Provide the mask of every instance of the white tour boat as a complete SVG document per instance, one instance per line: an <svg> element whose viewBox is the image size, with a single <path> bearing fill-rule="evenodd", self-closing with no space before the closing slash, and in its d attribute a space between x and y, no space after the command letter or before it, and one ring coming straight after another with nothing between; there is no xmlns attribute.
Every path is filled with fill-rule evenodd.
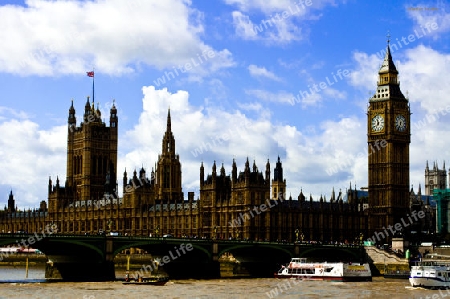
<svg viewBox="0 0 450 299"><path fill-rule="evenodd" d="M315 262L308 262L306 258L292 258L290 263L287 265L282 267L275 275L276 278L294 278L302 280L322 280L345 281L372 281L372 277L370 267L368 263L351 263L337 262L333 263L321 262L323 263Z"/></svg>
<svg viewBox="0 0 450 299"><path fill-rule="evenodd" d="M422 261L411 267L411 270L409 279L411 286L415 287L434 288L443 289L450 288L450 266L448 263L444 263L436 261Z"/></svg>

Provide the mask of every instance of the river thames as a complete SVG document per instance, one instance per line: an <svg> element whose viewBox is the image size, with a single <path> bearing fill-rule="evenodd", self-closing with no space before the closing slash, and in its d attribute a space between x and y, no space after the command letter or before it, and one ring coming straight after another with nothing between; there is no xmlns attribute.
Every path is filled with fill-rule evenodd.
<svg viewBox="0 0 450 299"><path fill-rule="evenodd" d="M433 299L450 297L450 291L428 290L414 288L410 287L408 280L387 279L375 277L372 282L334 282L283 280L271 278L256 278L196 280L171 280L165 286L137 285L123 285L121 281L107 282L49 282L44 279L44 270L43 266L30 267L27 280L25 276L25 267L16 267L2 266L0 270L0 299L9 298L76 299L130 298L137 299L143 298L206 299L225 298L229 299L252 298L387 298L391 299L398 298Z"/></svg>

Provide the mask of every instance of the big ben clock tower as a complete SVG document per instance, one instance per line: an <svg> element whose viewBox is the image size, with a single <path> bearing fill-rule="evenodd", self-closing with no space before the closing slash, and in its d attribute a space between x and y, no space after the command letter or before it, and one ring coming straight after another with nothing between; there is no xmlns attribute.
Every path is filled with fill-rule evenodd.
<svg viewBox="0 0 450 299"><path fill-rule="evenodd" d="M410 110L408 100L401 92L398 77L398 72L393 62L388 41L387 49L384 60L379 72L376 92L369 101L367 128L368 132L368 165L369 219L369 237L373 236L376 232L384 234L387 239L391 239L394 235L391 230L387 229L389 225L393 226L398 223L402 224L402 217L406 222L409 209L409 155L410 133Z"/></svg>

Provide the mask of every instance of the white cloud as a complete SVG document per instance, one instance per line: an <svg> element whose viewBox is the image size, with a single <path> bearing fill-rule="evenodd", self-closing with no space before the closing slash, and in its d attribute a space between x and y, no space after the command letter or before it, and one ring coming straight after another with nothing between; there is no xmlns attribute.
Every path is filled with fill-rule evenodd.
<svg viewBox="0 0 450 299"><path fill-rule="evenodd" d="M243 110L246 111L252 111L259 112L264 110L264 108L262 104L258 102L258 103L253 102L251 103L238 103L238 107Z"/></svg>
<svg viewBox="0 0 450 299"><path fill-rule="evenodd" d="M351 72L349 81L351 85L355 87L360 88L367 90L373 90L373 93L375 93L378 74L379 69L383 60L376 55L375 54L371 55L365 53L359 52L353 53L353 58L356 63L356 69Z"/></svg>
<svg viewBox="0 0 450 299"><path fill-rule="evenodd" d="M342 84L341 81L346 80L350 73L346 68L343 72L340 68L333 76L327 76L320 81L316 81L307 70L304 69L300 71L301 76L305 78L308 83L307 88L301 89L294 95L291 95L291 102L297 104L301 103L302 109L313 106L320 106L324 100L329 99L327 100L346 99L347 93L343 91L330 87L336 84Z"/></svg>
<svg viewBox="0 0 450 299"><path fill-rule="evenodd" d="M450 93L450 86L447 79L450 75L450 54L444 54L423 45L420 45L415 48L411 49L405 51L405 61L400 63L398 66L401 77L401 85L404 92L408 91L410 96L410 101L420 103L422 108L428 113L431 113L437 109L442 109L450 104L450 99L448 96Z"/></svg>
<svg viewBox="0 0 450 299"><path fill-rule="evenodd" d="M0 189L5 192L6 189L12 189L16 199L16 203L21 207L37 207L40 201L47 200L47 191L48 177L52 176L55 183L57 174L61 180L60 184L64 184L64 180L66 168L66 150L67 126L56 126L47 131L40 129L38 124L25 118L19 118L15 113L7 113L0 121L0 160L1 167L0 170ZM18 115L25 115L25 112L19 112ZM5 198L7 194L4 192L3 197Z"/></svg>
<svg viewBox="0 0 450 299"><path fill-rule="evenodd" d="M296 104L300 103L302 108L302 109L306 109L307 107L318 106L323 100L322 93L312 92L308 90L300 90L297 94L292 97L293 101Z"/></svg>
<svg viewBox="0 0 450 299"><path fill-rule="evenodd" d="M311 69L322 69L325 64L325 61L321 60L323 61L319 61L315 63L311 66Z"/></svg>
<svg viewBox="0 0 450 299"><path fill-rule="evenodd" d="M432 4L432 1L427 3L419 3L412 5L405 6L406 11L409 18L415 22L415 29L420 35L424 36L428 35L434 38L438 38L440 34L446 34L450 29L450 13L446 12L446 9L448 9L448 3L441 2L441 3Z"/></svg>
<svg viewBox="0 0 450 299"><path fill-rule="evenodd" d="M328 87L323 91L325 95L326 95L330 98L339 99L346 99L347 95L348 94L344 91L340 91L336 89Z"/></svg>
<svg viewBox="0 0 450 299"><path fill-rule="evenodd" d="M16 118L22 119L26 119L30 117L26 112L22 111L17 111L14 109L8 107L0 106L0 120L8 119L6 118L8 117L3 114L10 114Z"/></svg>
<svg viewBox="0 0 450 299"><path fill-rule="evenodd" d="M261 0L224 0L227 4L238 7L239 11L232 11L232 17L236 35L246 40L260 40L272 44L284 44L305 39L309 34L309 29L305 20L316 20L320 18L320 15L313 15L314 11L322 8L327 5L334 5L334 0L312 1L273 0L269 1ZM255 13L261 18L254 17Z"/></svg>
<svg viewBox="0 0 450 299"><path fill-rule="evenodd" d="M292 41L301 40L307 35L302 28L294 24L293 21L288 19L284 20L279 20L270 18L264 18L257 23L254 23L249 16L239 11L233 11L232 16L236 35L246 40L261 40L270 43L288 43Z"/></svg>
<svg viewBox="0 0 450 299"><path fill-rule="evenodd" d="M241 10L247 12L257 10L255 11L260 11L266 14L272 14L276 12L281 13L285 11L289 13L294 16L298 16L303 15L307 13L308 9L313 8L320 8L328 4L333 4L334 0L301 1L289 0L224 0L228 4L237 6Z"/></svg>
<svg viewBox="0 0 450 299"><path fill-rule="evenodd" d="M257 33L254 27L256 27L255 26L248 16L239 11L233 11L232 14L233 22L235 26L235 29L237 36L241 37L244 39L252 40L257 38Z"/></svg>
<svg viewBox="0 0 450 299"><path fill-rule="evenodd" d="M281 79L272 72L268 71L265 67L259 67L255 65L249 65L248 69L250 73L251 76L256 77L263 77L271 79L275 81L281 81Z"/></svg>
<svg viewBox="0 0 450 299"><path fill-rule="evenodd" d="M266 90L257 89L253 89L251 90L246 90L245 92L249 95L253 96L261 100L268 102L272 102L285 104L294 105L295 103L294 98L292 94L284 91L280 91L276 93L271 92Z"/></svg>
<svg viewBox="0 0 450 299"><path fill-rule="evenodd" d="M190 6L190 2L170 0L165 1L117 0L91 2L31 0L26 2L25 7L10 5L0 7L0 29L0 40L4 41L0 47L0 71L26 76L32 74L51 76L61 74L83 73L95 67L98 72L119 75L136 71L142 63L161 69L182 66L195 60L200 66L195 67L189 72L199 74L210 72L233 65L231 54L227 49L215 50L200 39L203 29L201 14ZM202 56L206 53L213 53L207 59Z"/></svg>

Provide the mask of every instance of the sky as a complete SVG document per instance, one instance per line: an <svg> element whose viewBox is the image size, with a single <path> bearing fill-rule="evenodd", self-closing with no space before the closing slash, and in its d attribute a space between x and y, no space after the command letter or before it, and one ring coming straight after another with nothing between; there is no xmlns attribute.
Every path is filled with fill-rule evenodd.
<svg viewBox="0 0 450 299"><path fill-rule="evenodd" d="M450 4L446 1L273 0L167 0L163 1L143 0L38 0L14 1L0 0L0 207L5 206L11 189L19 208L34 208L47 198L48 178L64 180L66 176L67 131L68 110L73 100L79 125L87 97L92 97L92 79L86 75L87 71L95 71L95 101L105 118L114 101L119 117L118 169L119 187L125 169L130 173L143 167L150 170L157 160L166 126L167 111L170 107L173 132L181 162L184 194L192 190L199 197L199 168L203 161L206 175L210 173L214 161L230 175L232 160L236 160L238 171L243 171L246 158L264 172L267 159L271 162L272 175L278 155L282 161L289 195L296 199L301 191L317 200L322 195L329 200L332 189L345 191L349 186L366 187L368 182L367 141L367 109L369 99L376 89L378 74L389 38L393 59L399 72L401 90L409 99L411 111L410 184L416 191L420 183L424 192L424 171L426 163L450 166L450 145L448 134L450 106Z"/></svg>

